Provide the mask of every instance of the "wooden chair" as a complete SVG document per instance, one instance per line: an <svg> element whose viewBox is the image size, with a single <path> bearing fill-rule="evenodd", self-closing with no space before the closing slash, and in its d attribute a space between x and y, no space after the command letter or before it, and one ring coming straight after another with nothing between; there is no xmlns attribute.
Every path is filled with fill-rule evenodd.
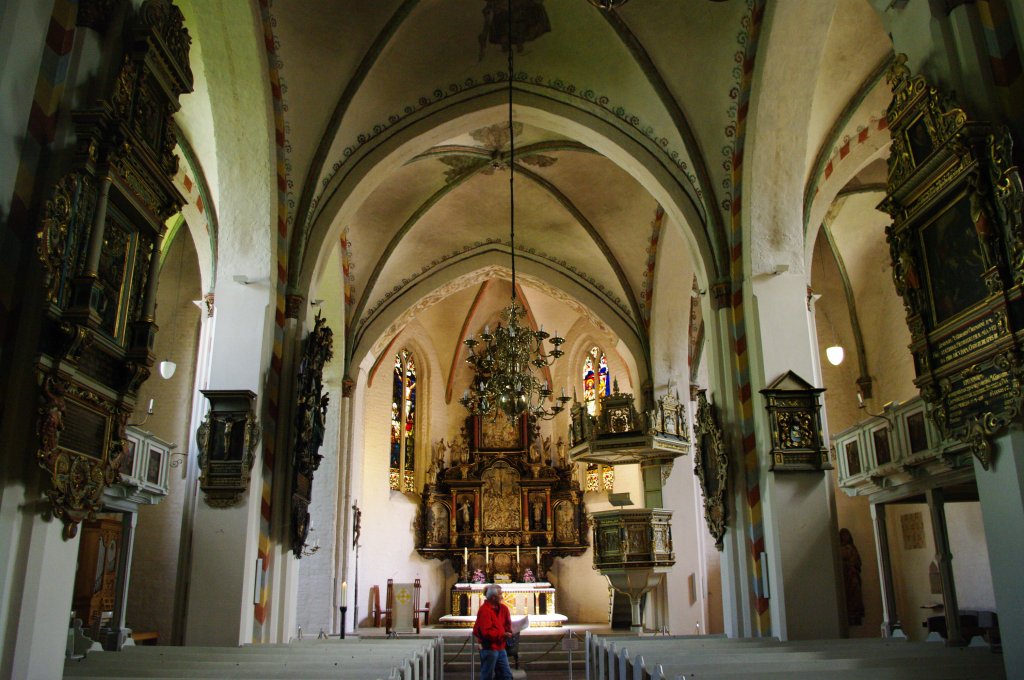
<svg viewBox="0 0 1024 680"><path fill-rule="evenodd" d="M371 613L374 627L380 627L383 613L381 608L379 586L374 585L370 588L372 601Z"/></svg>
<svg viewBox="0 0 1024 680"><path fill-rule="evenodd" d="M420 590L421 586L420 579L415 579L413 584L412 621L416 634L421 634L421 623L420 616L422 613L424 625L428 620L430 605L429 600L422 609L419 604L420 600ZM396 630L395 625L394 608L395 586L393 579L388 579L384 615L386 632L390 635L405 632L405 634L412 630Z"/></svg>

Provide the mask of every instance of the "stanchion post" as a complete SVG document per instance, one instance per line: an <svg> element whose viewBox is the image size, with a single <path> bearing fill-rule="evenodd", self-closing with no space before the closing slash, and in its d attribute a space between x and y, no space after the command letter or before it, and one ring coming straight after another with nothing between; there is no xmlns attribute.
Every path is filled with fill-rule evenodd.
<svg viewBox="0 0 1024 680"><path fill-rule="evenodd" d="M340 618L341 618L340 633L340 639L345 639L346 635L347 613L348 608L345 604L339 607L341 615Z"/></svg>

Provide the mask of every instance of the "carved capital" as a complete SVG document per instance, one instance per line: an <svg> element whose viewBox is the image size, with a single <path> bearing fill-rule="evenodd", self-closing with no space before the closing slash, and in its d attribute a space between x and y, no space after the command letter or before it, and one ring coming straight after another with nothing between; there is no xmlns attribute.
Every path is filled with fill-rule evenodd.
<svg viewBox="0 0 1024 680"><path fill-rule="evenodd" d="M286 296L286 319L298 319L302 311L305 300L305 296L298 294L290 294Z"/></svg>
<svg viewBox="0 0 1024 680"><path fill-rule="evenodd" d="M713 284L710 289L712 308L717 311L731 307L731 284L726 281Z"/></svg>

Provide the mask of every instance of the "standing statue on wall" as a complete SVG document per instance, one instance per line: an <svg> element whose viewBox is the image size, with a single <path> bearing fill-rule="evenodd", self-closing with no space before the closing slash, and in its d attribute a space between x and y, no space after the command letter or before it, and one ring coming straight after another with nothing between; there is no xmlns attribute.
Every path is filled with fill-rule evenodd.
<svg viewBox="0 0 1024 680"><path fill-rule="evenodd" d="M865 612L862 589L862 583L861 574L862 564L859 552L854 544L851 532L845 528L839 530L840 552L842 562L848 624L857 626L862 625Z"/></svg>
<svg viewBox="0 0 1024 680"><path fill-rule="evenodd" d="M457 524L457 529L459 532L472 531L473 527L472 506L469 496L462 496L458 505Z"/></svg>
<svg viewBox="0 0 1024 680"><path fill-rule="evenodd" d="M529 451L529 461L532 463L539 463L542 457L541 446L540 441L535 439L530 446Z"/></svg>
<svg viewBox="0 0 1024 680"><path fill-rule="evenodd" d="M546 529L545 522L545 504L544 500L540 495L535 495L531 503L531 530L538 531Z"/></svg>
<svg viewBox="0 0 1024 680"><path fill-rule="evenodd" d="M569 462L566 442L560 437L556 445L557 449L557 466L561 468L568 468Z"/></svg>

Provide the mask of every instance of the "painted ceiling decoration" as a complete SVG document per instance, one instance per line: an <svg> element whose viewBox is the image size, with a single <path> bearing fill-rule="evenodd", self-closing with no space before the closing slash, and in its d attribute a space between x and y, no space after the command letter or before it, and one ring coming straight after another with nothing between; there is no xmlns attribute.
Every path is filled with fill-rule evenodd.
<svg viewBox="0 0 1024 680"><path fill-rule="evenodd" d="M658 248L667 228L691 232L701 253L701 282L722 302L740 275L743 229L741 180L749 100L765 0L688 3L635 2L603 12L584 1L514 0L510 41L504 0L477 0L470 8L417 0L385 0L365 6L339 0L312 10L301 0L263 0L278 146L278 185L284 219L277 250L288 262L279 268L291 291L305 288L325 243L340 247L346 323L345 361L375 345L427 295L442 305L433 292L476 268L486 269L508 253L506 218L496 209L508 167L508 124L497 109L511 76L514 81L518 218L517 255L546 286L572 290L640 347L647 347ZM854 147L863 134L851 124L830 145L840 150L847 135ZM516 50L516 72L510 76L505 62L508 49ZM867 68L856 76L860 83L873 83ZM328 73L310 66L318 63L338 64ZM693 40L679 41L679 30L693 30ZM851 122L865 121L864 109L851 113ZM624 159L644 159L640 170ZM389 168L367 181L368 172ZM525 296L538 290L526 283Z"/></svg>

